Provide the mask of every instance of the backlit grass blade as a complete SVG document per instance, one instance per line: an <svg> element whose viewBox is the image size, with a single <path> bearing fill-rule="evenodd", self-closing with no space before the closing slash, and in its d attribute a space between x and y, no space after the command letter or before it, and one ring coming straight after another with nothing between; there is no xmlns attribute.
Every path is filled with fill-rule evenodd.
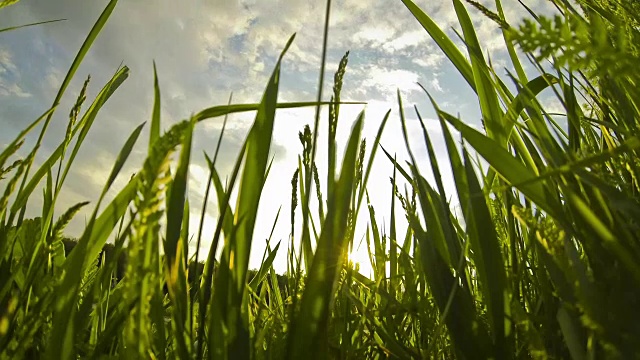
<svg viewBox="0 0 640 360"><path fill-rule="evenodd" d="M165 253L165 264L166 284L172 304L171 310L172 316L172 328L174 335L174 344L179 358L191 358L192 345L190 341L191 337L190 329L191 329L190 307L188 285L186 269L187 264L186 261L188 248L189 224L189 200L184 200L182 221L179 238L176 248L176 252L173 264L167 264L167 256ZM164 317L161 324L164 325Z"/></svg>
<svg viewBox="0 0 640 360"><path fill-rule="evenodd" d="M506 138L507 134L504 133L503 116L494 84L489 75L488 68L481 49L475 30L474 26L463 4L460 0L454 0L454 6L458 19L463 31L465 41L471 61L474 81L482 115L488 136L496 140L502 147L506 148Z"/></svg>
<svg viewBox="0 0 640 360"><path fill-rule="evenodd" d="M640 148L640 139L636 137L630 137L628 140L612 149L608 149L600 153L596 153L574 161L569 162L561 166L550 169L539 176L527 180L520 183L510 184L516 188L520 186L538 182L543 182L543 180L556 177L560 175L573 173L592 166L605 163L619 157L624 154L627 154Z"/></svg>
<svg viewBox="0 0 640 360"><path fill-rule="evenodd" d="M478 318L471 293L467 286L454 276L450 268L436 249L427 231L423 230L415 214L411 214L410 225L419 247L420 259L419 263L420 269L425 278L435 302L440 310L441 316L446 324L458 354L470 359L477 358L489 358L491 351L490 346L491 342L486 329Z"/></svg>
<svg viewBox="0 0 640 360"><path fill-rule="evenodd" d="M0 2L0 9L10 5L12 5L18 2L20 0L3 0L1 1Z"/></svg>
<svg viewBox="0 0 640 360"><path fill-rule="evenodd" d="M96 99L87 110L85 114L78 125L80 129L75 145L68 159L63 173L60 179L57 183L58 187L55 192L59 192L70 170L72 164L80 149L100 110L109 97L127 77L128 69L125 67L119 69L114 76L114 81L109 82L107 85L106 91L100 93ZM116 86L116 89L111 90L111 86ZM64 147L63 152L62 156L64 156Z"/></svg>
<svg viewBox="0 0 640 360"><path fill-rule="evenodd" d="M280 62L295 37L291 37L282 53L279 61L270 80L257 113L254 125L247 140L246 158L243 172L239 186L235 225L240 226L236 235L238 240L235 247L238 271L236 281L239 292L245 285L248 262L257 210L266 175L269 150L271 146L280 77ZM243 223L239 224L240 217L246 219Z"/></svg>
<svg viewBox="0 0 640 360"><path fill-rule="evenodd" d="M204 224L205 217L213 176L215 170L215 166L226 127L228 118L228 113L224 118L222 128L219 135L213 160L212 161L206 153L204 153L206 161L209 166L209 176L206 187L201 214L200 222L198 230L196 246L195 260L194 260L197 264L200 258L199 255L200 250L202 233ZM232 94L230 94L228 104L230 104L232 100Z"/></svg>
<svg viewBox="0 0 640 360"><path fill-rule="evenodd" d="M153 62L154 82L154 99L150 130L149 141L149 151L151 151L152 147L155 142L160 136L161 118L160 120L161 112L161 97L155 61Z"/></svg>
<svg viewBox="0 0 640 360"><path fill-rule="evenodd" d="M412 178L409 174L409 172L404 169L396 160L396 158L390 155L388 151L384 149L385 148L381 146L382 149L385 155L394 166L394 170L395 169L400 172L404 179L410 182Z"/></svg>
<svg viewBox="0 0 640 360"><path fill-rule="evenodd" d="M139 181L139 176L134 176L131 180L115 197L104 209L96 219L92 229L88 243L86 259L83 268L88 265L87 262L91 259L97 257L107 239L116 227L119 221L121 220L136 194L137 186L137 181Z"/></svg>
<svg viewBox="0 0 640 360"><path fill-rule="evenodd" d="M120 84L127 76L118 76L118 74L126 74L126 69L123 73L118 71L114 77L114 81L107 83L107 91L101 92L86 112L77 126L79 132L61 177L59 167L54 189L52 189L53 197L48 205L43 207L42 226L43 231L41 232L39 244L45 244L49 231L56 203L62 187L73 162L88 133L91 128L96 117L104 102L112 92L110 89L111 83ZM65 138L61 144L60 165L62 165L67 147L72 138L74 133L72 129L73 123L70 123ZM38 245L33 253L31 263L33 263L40 250ZM81 92L80 96L83 97L88 81L87 79ZM29 268L33 269L31 264ZM74 121L73 117L70 121ZM31 166L28 163L27 167Z"/></svg>
<svg viewBox="0 0 640 360"><path fill-rule="evenodd" d="M94 119L97 113L114 92L126 79L129 74L129 70L126 66L119 69L109 82L105 85L96 98L88 110L78 124L72 131L70 136L74 137L77 132L81 130L86 122L85 117L88 119L89 113ZM26 186L22 183L22 188L12 206L11 210L14 214L25 206L29 197L46 173L48 169L52 167L62 154L64 149L64 143L61 143L31 178ZM52 111L49 111L47 117L51 116Z"/></svg>
<svg viewBox="0 0 640 360"><path fill-rule="evenodd" d="M391 113L391 110L388 110L383 119L379 127L375 138L373 143L367 164L362 181L363 184L367 184L375 158L381 138L387 122ZM366 186L362 186L360 189L356 205L356 213L359 213L359 211L366 188Z"/></svg>
<svg viewBox="0 0 640 360"><path fill-rule="evenodd" d="M393 175L391 179L391 197L390 226L389 241L390 239L389 261L390 287L389 291L392 297L395 298L395 293L399 286L398 271L398 249L395 205L396 197L395 195L397 170L394 165Z"/></svg>
<svg viewBox="0 0 640 360"><path fill-rule="evenodd" d="M59 104L61 99L77 70L91 47L109 18L117 3L117 0L110 0L109 2L93 26L79 50L59 89L52 106L53 109ZM50 112L47 116L42 129L36 142L35 149L39 148L43 139L49 124L52 118L53 112ZM31 164L30 163L24 174L23 180L20 187L19 194L22 193L27 180ZM21 213L24 214L24 208Z"/></svg>
<svg viewBox="0 0 640 360"><path fill-rule="evenodd" d="M508 28L501 27L501 29L505 43L511 62L515 69L519 80L523 83L527 83L527 77L520 60L518 56ZM506 23L506 20L502 6L501 0L495 0L496 8L498 14L500 19Z"/></svg>
<svg viewBox="0 0 640 360"><path fill-rule="evenodd" d="M271 269L280 244L280 242L278 242L273 250L268 249L268 254L267 258L263 260L260 268L254 278L250 280L249 286L255 291L260 283L265 279Z"/></svg>
<svg viewBox="0 0 640 360"><path fill-rule="evenodd" d="M188 202L186 198L188 175L191 153L193 131L196 123L193 118L184 133L180 158L175 175L171 183L167 198L166 223L166 235L164 242L165 271L168 276L167 285L173 304L172 311L173 319L172 323L176 336L177 352L181 358L190 357L190 347L186 338L190 338L188 331L190 322L188 318L189 310L189 302L187 298L187 280L185 271L187 267L188 251L188 231L189 223Z"/></svg>
<svg viewBox="0 0 640 360"><path fill-rule="evenodd" d="M525 106L525 101L522 99L531 99L547 88L558 82L558 79L552 75L548 74L545 74L533 79L524 85L523 89L521 89L515 98L510 103L506 112L504 120L504 125L507 131L507 136L511 136L513 127L516 125L517 120Z"/></svg>
<svg viewBox="0 0 640 360"><path fill-rule="evenodd" d="M118 157L110 174L109 179L102 192L88 226L77 246L65 263L65 275L56 291L59 295L55 301L56 316L53 322L53 330L46 356L51 358L70 359L74 357L75 351L72 346L75 336L75 330L73 325L75 314L74 307L81 278L89 258L95 256L97 252L92 256L87 250L95 247L96 243L90 244L92 227L95 222L97 211L101 201L125 162L137 140L144 124L142 124L135 129L126 142ZM113 229L119 218L118 216L109 230ZM98 248L102 247L103 242Z"/></svg>
<svg viewBox="0 0 640 360"><path fill-rule="evenodd" d="M255 104L238 104L214 106L203 110L197 113L194 117L198 122L203 120L240 112L254 111L258 110L260 104L253 103ZM323 101L321 102L285 102L277 103L276 106L279 109L285 109L316 106L321 105L327 105L334 104L331 102ZM367 103L361 102L341 102L341 104L358 105L362 105Z"/></svg>
<svg viewBox="0 0 640 360"><path fill-rule="evenodd" d="M614 233L597 214L593 212L585 202L579 196L569 189L565 187L564 192L567 196L567 200L583 219L585 224L588 224L596 235L602 240L604 246L610 249L627 268L633 276L636 283L640 283L640 266L634 259L633 254L624 248L617 237Z"/></svg>
<svg viewBox="0 0 640 360"><path fill-rule="evenodd" d="M328 199L327 216L323 226L314 256L312 266L308 274L300 305L300 311L296 315L289 333L287 359L297 359L308 357L323 359L328 355L327 343L328 339L327 325L338 274L342 269L348 239L346 238L351 195L354 190L355 166L363 121L365 114L361 113L352 130L345 153L339 179L335 184L333 196Z"/></svg>
<svg viewBox="0 0 640 360"><path fill-rule="evenodd" d="M5 149L0 154L0 169L3 168L6 161L15 151L20 145L27 134L45 118L52 112L56 109L55 108L51 108L34 121L19 134L10 144L6 145Z"/></svg>
<svg viewBox="0 0 640 360"><path fill-rule="evenodd" d="M225 234L231 234L233 227L233 220L235 217L233 211L228 203L228 195L227 190L225 190L222 184L218 174L214 168L212 180L217 194L217 198L219 206L219 213L221 214L226 211L228 215L224 217L224 220L219 220L222 221L222 229Z"/></svg>
<svg viewBox="0 0 640 360"><path fill-rule="evenodd" d="M198 329L205 329L205 323L209 322L209 328L220 325L214 323L222 321L226 303L220 303L215 306L209 306L209 302L213 298L212 293L212 286L214 279L214 266L217 262L216 258L220 237L224 227L225 236L231 236L234 230L232 221L234 217L229 205L230 196L235 186L245 152L246 148L246 141L241 148L228 183L226 191L223 189L215 168L212 167L214 183L218 194L220 212L219 217L211 243L209 252L202 275L200 287ZM204 344L205 340L203 331L198 331L198 344L196 356L199 360L204 356ZM221 340L216 338L216 333L209 333L207 344L209 348L209 357L211 357L214 342ZM219 267L220 271L224 271L226 263L225 254L223 254ZM229 285L225 283L219 287L224 289ZM209 166L213 166L212 162Z"/></svg>
<svg viewBox="0 0 640 360"><path fill-rule="evenodd" d="M385 262L386 248L383 247L382 238L381 234L378 228L377 222L375 218L375 213L372 205L369 205L369 223L370 229L367 233L367 239L369 239L369 232L372 234L372 238L374 246L373 260L372 265L374 272L374 279L377 281L381 281L387 277L386 275ZM368 251L371 247L367 246ZM369 241L368 240L366 244L369 245Z"/></svg>
<svg viewBox="0 0 640 360"><path fill-rule="evenodd" d="M18 30L17 29L40 25L57 22L64 21L66 21L66 19L55 19L57 20L53 20L38 22L20 25L6 28L0 29L0 33L8 31Z"/></svg>
<svg viewBox="0 0 640 360"><path fill-rule="evenodd" d="M421 9L411 0L402 0L402 1L416 19L428 33L464 78L474 91L476 91L476 85L473 72L471 65L457 47L451 40L425 12Z"/></svg>
<svg viewBox="0 0 640 360"><path fill-rule="evenodd" d="M440 197L432 198L434 192L430 185L425 181L418 168L415 156L410 146L404 111L403 102L399 91L397 91L397 97L401 126L406 149L411 159L410 169L412 176L411 182L414 189L417 193L420 200L420 206L423 214L430 227L433 234L432 238L433 240L432 244L438 251L447 264L451 265L454 261L450 254L456 249L449 249L444 233L446 224L442 221L442 217L435 215L443 212L437 208L442 206L438 201Z"/></svg>
<svg viewBox="0 0 640 360"><path fill-rule="evenodd" d="M506 357L513 352L506 331L510 325L508 325L510 314L506 311L509 303L503 257L501 251L501 244L496 233L495 225L488 208L481 188L469 159L468 153L464 151L464 159L470 204L470 213L465 215L473 259L476 266L483 293L483 298L487 305L487 311L491 327L495 353L498 358Z"/></svg>
<svg viewBox="0 0 640 360"><path fill-rule="evenodd" d="M186 239L182 239L184 248L180 252L178 249L181 232L186 196L188 176L188 170L190 162L193 130L196 122L192 119L184 134L184 138L182 142L182 148L179 163L167 197L168 203L166 213L166 236L164 242L164 249L169 272L171 272L173 264L176 262L176 255L179 251L182 257L178 260L186 267L188 255L184 252L187 248Z"/></svg>
<svg viewBox="0 0 640 360"><path fill-rule="evenodd" d="M455 231L451 219L448 215L449 211L449 207L444 186L442 182L442 177L434 148L426 127L424 122L416 106L414 106L416 113L421 125L423 136L429 155L430 162L440 197L439 201L442 213L442 232L448 248L451 259L456 259L460 258L461 248L460 244L455 235ZM435 102L431 99L432 102L435 106ZM436 198L433 203L437 203Z"/></svg>
<svg viewBox="0 0 640 360"><path fill-rule="evenodd" d="M492 139L491 139L465 124L461 121L453 117L444 118L457 129L468 143L510 184L520 183L530 179L535 178L535 174L521 163ZM550 199L542 183L530 183L517 188L521 191L541 208L553 216L555 216L557 207L552 199Z"/></svg>
<svg viewBox="0 0 640 360"><path fill-rule="evenodd" d="M224 257L228 267L220 265L220 275L215 283L214 298L221 300L212 304L215 309L212 316L220 315L225 317L214 321L210 337L210 356L221 357L248 358L250 353L249 348L248 309L242 305L245 292L248 265L255 222L268 164L280 79L280 69L282 58L291 44L295 36L291 36L276 65L265 91L257 112L255 121L249 133L246 144L246 154L244 168L239 187L234 223L234 232L226 236L225 253ZM212 339L224 339L223 344ZM219 280L227 277L231 279Z"/></svg>

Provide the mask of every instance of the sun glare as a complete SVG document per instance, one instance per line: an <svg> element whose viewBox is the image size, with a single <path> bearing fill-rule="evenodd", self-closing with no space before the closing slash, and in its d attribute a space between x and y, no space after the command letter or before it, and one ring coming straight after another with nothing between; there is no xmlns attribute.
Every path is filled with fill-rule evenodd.
<svg viewBox="0 0 640 360"><path fill-rule="evenodd" d="M373 271L370 260L369 255L367 251L366 244L362 244L350 252L348 257L349 261L353 263L354 268L358 269L359 273L368 277L371 278L373 277Z"/></svg>

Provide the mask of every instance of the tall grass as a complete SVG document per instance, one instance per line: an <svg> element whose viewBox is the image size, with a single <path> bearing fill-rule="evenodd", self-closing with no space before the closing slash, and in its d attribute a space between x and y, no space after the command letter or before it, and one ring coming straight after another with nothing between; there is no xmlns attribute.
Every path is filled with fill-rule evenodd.
<svg viewBox="0 0 640 360"><path fill-rule="evenodd" d="M426 121L415 107L436 183L429 183L408 140L405 107L398 91L398 115L410 160L402 165L385 150L384 154L394 166L389 226L377 225L374 206L368 203L365 216L360 214L368 180L386 123L393 116L387 111L369 152L361 133L366 114L357 117L340 161L335 140L348 52L337 68L331 100L300 103L283 103L278 101L281 61L294 38L288 40L258 104L230 104L208 108L160 133L161 91L154 65L154 101L146 160L131 181L108 203L104 200L146 125L137 125L123 146L74 250L65 253L64 228L85 203L76 204L55 218L54 209L69 170L101 108L128 77L128 67L119 68L83 113L87 80L71 112L66 135L54 152L31 174L35 156L65 90L118 2L111 0L89 33L51 106L0 153L0 173L6 188L0 200L0 358L15 358L294 359L305 358L519 358L627 359L640 357L640 277L638 153L639 77L637 73L640 10L633 2L580 0L574 4L554 0L559 15L555 19L533 15L518 26L509 25L499 0L492 11L473 1L453 0L464 46L461 50L424 10L410 0L401 2L438 45L476 94L485 131L480 131L441 109L425 89L438 118ZM259 270L249 272L249 260L261 193L270 170L269 153L277 108L317 106L315 125L299 133L303 148L292 183L287 273L279 277L272 264L282 243L267 247ZM255 119L225 186L216 169L217 152L208 161L210 173L206 197L217 196L219 218L202 272L190 264L187 244L190 207L186 195L193 132L201 121L242 111L255 111ZM468 11L472 6L501 27L512 71L501 77L485 57ZM425 121L440 122L462 215L455 213L445 193L441 169ZM348 259L359 215L368 217L367 241L373 272L371 279L360 274ZM320 106L329 106L328 173L320 175L315 164ZM25 210L42 182L42 217L25 219ZM544 91L553 92L565 111L553 115L537 97ZM24 144L25 136L42 124L35 145L23 159L12 160ZM109 236L114 236L113 257L101 253ZM120 280L120 254L128 255L124 275ZM396 222L406 220L406 233L398 233ZM323 76L328 29L326 25L321 80ZM318 209L310 208L312 192L318 199ZM302 233L295 233L295 221L302 222ZM395 202L401 204L404 214L396 213ZM400 179L411 185L401 192ZM324 20L329 24L330 2Z"/></svg>

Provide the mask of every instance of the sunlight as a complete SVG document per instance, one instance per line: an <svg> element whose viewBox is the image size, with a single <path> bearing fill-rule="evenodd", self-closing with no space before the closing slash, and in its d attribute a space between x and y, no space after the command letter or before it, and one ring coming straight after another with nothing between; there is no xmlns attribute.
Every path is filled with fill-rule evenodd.
<svg viewBox="0 0 640 360"><path fill-rule="evenodd" d="M373 278L373 270L366 246L366 243L362 243L356 247L349 253L348 258L350 262L352 262L355 269L358 269L359 273L370 278Z"/></svg>

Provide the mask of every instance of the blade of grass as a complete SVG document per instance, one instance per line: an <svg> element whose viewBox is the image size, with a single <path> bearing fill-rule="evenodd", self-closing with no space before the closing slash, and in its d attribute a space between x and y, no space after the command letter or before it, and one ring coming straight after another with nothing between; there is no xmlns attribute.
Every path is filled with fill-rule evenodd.
<svg viewBox="0 0 640 360"><path fill-rule="evenodd" d="M101 201L124 164L138 138L144 124L142 124L135 129L126 142L119 154L105 186L99 199L89 224L75 250L65 262L65 275L56 290L55 313L49 346L45 353L46 358L69 359L74 358L75 350L72 346L75 334L78 329L74 329L73 323L75 319L75 302L82 275L86 267L88 242L91 236L92 226L95 222L97 211Z"/></svg>
<svg viewBox="0 0 640 360"><path fill-rule="evenodd" d="M463 152L470 204L470 213L466 214L467 230L479 279L482 287L483 298L487 305L487 311L491 327L495 353L498 358L504 357L513 352L506 331L510 326L508 323L510 315L507 311L509 301L504 262L500 248L501 244L496 234L495 225L488 208L477 178L469 159L468 152Z"/></svg>
<svg viewBox="0 0 640 360"><path fill-rule="evenodd" d="M401 0L415 18L429 34L451 62L464 78L474 91L476 91L476 84L474 80L474 76L471 64L466 59L457 47L451 40L437 25L430 17L411 0Z"/></svg>
<svg viewBox="0 0 640 360"><path fill-rule="evenodd" d="M220 357L249 358L249 329L247 308L243 306L244 302L247 273L253 234L259 203L267 170L279 87L281 60L294 39L295 35L290 38L280 56L265 91L257 112L255 121L247 137L245 164L239 187L234 223L234 232L227 237L225 251L229 257L228 267L220 266L221 275L216 280L214 291L214 298L221 300L212 304L214 309L213 315L221 315L225 317L214 322L210 339L210 356Z"/></svg>
<svg viewBox="0 0 640 360"><path fill-rule="evenodd" d="M28 27L41 25L45 24L58 22L62 21L66 21L68 19L54 19L56 20L51 20L38 22L20 25L6 28L0 29L0 33L8 31L11 31L19 29Z"/></svg>
<svg viewBox="0 0 640 360"><path fill-rule="evenodd" d="M361 129L363 124L364 114L360 113L351 133L345 153L339 180L335 183L333 197L328 199L327 216L322 229L314 257L312 266L307 277L307 285L304 290L300 305L300 311L293 321L288 341L287 359L296 359L309 356L321 359L327 357L327 327L329 314L338 276L342 268L348 239L346 238L351 195L354 190L355 166Z"/></svg>
<svg viewBox="0 0 640 360"><path fill-rule="evenodd" d="M463 31L465 44L466 43L470 58L474 81L482 115L488 137L495 139L497 143L506 149L507 141L507 135L504 131L503 120L503 113L500 107L494 84L489 76L488 67L485 60L472 22L463 3L459 0L454 0L454 6L458 19Z"/></svg>
<svg viewBox="0 0 640 360"><path fill-rule="evenodd" d="M109 18L117 3L117 0L110 0L90 31L75 57L70 68L67 73L53 103L52 108L57 106L76 72L83 60ZM38 149L41 145L43 139L49 124L52 118L53 112L50 112L47 116L42 129L39 135L34 148ZM29 164L26 169L18 194L22 193L27 180L31 165ZM21 222L25 209L22 208L19 222Z"/></svg>
<svg viewBox="0 0 640 360"><path fill-rule="evenodd" d="M28 184L25 187L24 180L18 195L11 208L12 213L16 213L25 207L29 197L46 173L48 169L52 167L62 154L64 149L64 143L61 143L31 178ZM77 126L72 131L71 138L83 127L86 122L85 118L90 114L95 117L96 114L120 85L125 81L129 74L129 69L126 67L121 67L108 83L102 89L90 107L93 111L88 111L79 122ZM46 120L52 115L53 111L49 111Z"/></svg>
<svg viewBox="0 0 640 360"><path fill-rule="evenodd" d="M148 151L150 152L156 140L160 137L161 118L161 97L155 61L153 63L154 85L154 98L149 139L149 146Z"/></svg>
<svg viewBox="0 0 640 360"><path fill-rule="evenodd" d="M534 173L526 167L493 140L465 124L461 121L453 117L445 117L445 120L454 126L461 134L464 138L496 171L502 177L510 184L520 183L536 177ZM548 197L548 193L542 183L530 183L517 188L524 194L550 215L557 216L557 207L554 200Z"/></svg>

